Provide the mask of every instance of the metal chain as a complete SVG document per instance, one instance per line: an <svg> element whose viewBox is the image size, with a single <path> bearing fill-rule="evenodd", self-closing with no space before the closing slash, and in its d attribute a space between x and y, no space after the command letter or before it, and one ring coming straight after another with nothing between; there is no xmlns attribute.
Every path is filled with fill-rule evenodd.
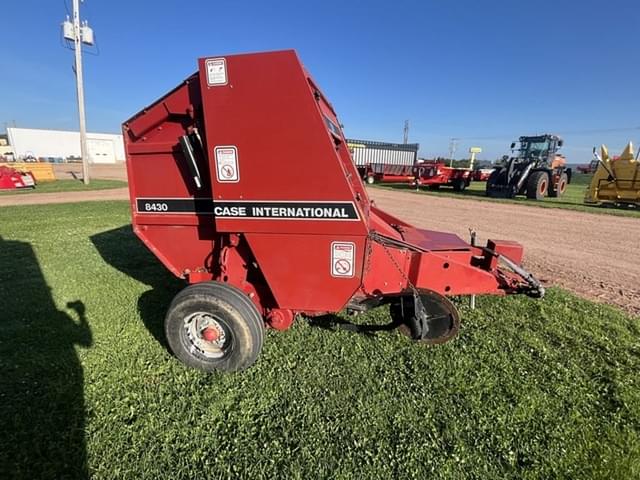
<svg viewBox="0 0 640 480"><path fill-rule="evenodd" d="M420 326L420 337L425 338L429 330L429 326L427 322L428 315L420 296L419 292L415 286L404 272L404 271L396 261L386 245L381 241L377 241L381 246L390 259L393 264L407 283L411 290L414 298L415 309L414 314ZM369 237L372 241L376 241L377 236L374 232L370 232Z"/></svg>
<svg viewBox="0 0 640 480"><path fill-rule="evenodd" d="M389 257L392 263L396 268L407 283L414 294L415 295L420 294L415 286L404 272L404 271L396 261L386 245L382 242L378 241L376 243L380 244L385 252ZM374 242L378 239L374 232L370 232L369 239ZM371 251L371 244L370 249Z"/></svg>

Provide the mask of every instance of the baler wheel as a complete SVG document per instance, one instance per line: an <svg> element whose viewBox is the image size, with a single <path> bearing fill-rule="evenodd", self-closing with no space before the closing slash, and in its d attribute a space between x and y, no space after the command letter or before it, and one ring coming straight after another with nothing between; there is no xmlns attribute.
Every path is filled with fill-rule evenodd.
<svg viewBox="0 0 640 480"><path fill-rule="evenodd" d="M431 345L444 343L452 339L458 333L460 325L460 317L455 305L445 297L435 292L429 291L420 291L420 297L428 316L428 332L423 336L420 325L414 314L414 301L412 296L401 297L395 302L390 305L390 314L393 321L398 323L400 332L417 341Z"/></svg>
<svg viewBox="0 0 640 480"><path fill-rule="evenodd" d="M258 310L246 294L231 285L215 282L204 282L188 286L176 295L167 312L165 320L165 332L170 348L177 358L189 366L206 371L221 371L228 372L244 370L255 362L261 350L264 340L264 322Z"/></svg>
<svg viewBox="0 0 640 480"><path fill-rule="evenodd" d="M375 182L375 178L372 176L370 175L366 177L366 183L369 184L374 184Z"/></svg>

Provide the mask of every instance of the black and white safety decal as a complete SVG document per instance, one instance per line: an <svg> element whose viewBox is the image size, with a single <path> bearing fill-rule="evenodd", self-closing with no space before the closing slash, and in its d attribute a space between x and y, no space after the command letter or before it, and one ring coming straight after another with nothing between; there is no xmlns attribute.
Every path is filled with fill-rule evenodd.
<svg viewBox="0 0 640 480"><path fill-rule="evenodd" d="M141 214L185 214L214 215L215 217L241 219L307 220L359 221L359 214L353 202L333 202L263 201L214 201L209 198L136 198L136 204L137 212Z"/></svg>

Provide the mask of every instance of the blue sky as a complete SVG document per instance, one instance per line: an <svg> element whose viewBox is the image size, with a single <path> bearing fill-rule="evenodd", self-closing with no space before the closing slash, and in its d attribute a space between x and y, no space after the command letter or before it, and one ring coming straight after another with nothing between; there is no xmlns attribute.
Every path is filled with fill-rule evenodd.
<svg viewBox="0 0 640 480"><path fill-rule="evenodd" d="M483 159L506 153L510 142L521 134L549 132L564 133L568 162L588 162L592 145L606 143L616 152L629 140L640 141L640 2L636 0L588 0L332 1L180 1L86 0L82 5L82 15L95 30L100 55L85 55L87 123L90 131L118 132L121 122L171 88L196 69L197 57L253 51L295 48L338 111L348 137L401 142L404 119L411 121L410 141L419 142L424 156L446 155L450 137L459 137L458 157L462 156L472 144L484 147ZM67 13L64 0L25 0L3 3L0 56L3 67L0 76L0 131L7 123L23 127L69 129L77 128L72 52L61 45L60 24Z"/></svg>

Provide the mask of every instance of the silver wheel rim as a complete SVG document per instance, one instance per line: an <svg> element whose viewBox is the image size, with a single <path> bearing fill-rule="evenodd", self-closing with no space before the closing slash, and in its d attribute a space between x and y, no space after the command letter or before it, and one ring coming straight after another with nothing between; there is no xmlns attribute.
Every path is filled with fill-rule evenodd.
<svg viewBox="0 0 640 480"><path fill-rule="evenodd" d="M223 325L216 317L206 312L196 312L185 317L183 325L185 337L188 342L190 351L193 355L197 353L206 358L211 359L217 359L221 358L226 354L230 341L230 337Z"/></svg>

